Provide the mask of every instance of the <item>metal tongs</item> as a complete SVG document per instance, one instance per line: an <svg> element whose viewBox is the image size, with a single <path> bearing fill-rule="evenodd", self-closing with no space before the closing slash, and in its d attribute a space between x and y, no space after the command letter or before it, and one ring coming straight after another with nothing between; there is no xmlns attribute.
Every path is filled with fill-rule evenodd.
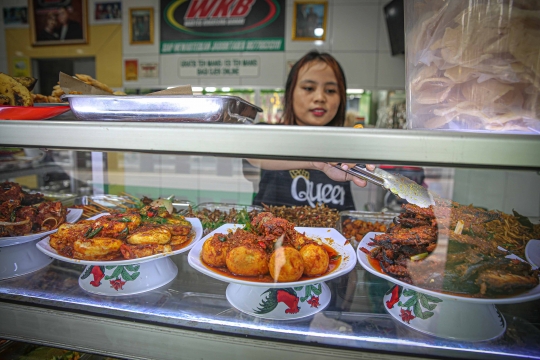
<svg viewBox="0 0 540 360"><path fill-rule="evenodd" d="M406 177L399 174L392 174L377 167L373 172L366 169L365 165L361 164L357 164L352 168L345 170L341 167L341 163L336 164L332 166L349 174L360 178L382 187L400 198L420 207L425 208L435 204L432 194L425 188Z"/></svg>

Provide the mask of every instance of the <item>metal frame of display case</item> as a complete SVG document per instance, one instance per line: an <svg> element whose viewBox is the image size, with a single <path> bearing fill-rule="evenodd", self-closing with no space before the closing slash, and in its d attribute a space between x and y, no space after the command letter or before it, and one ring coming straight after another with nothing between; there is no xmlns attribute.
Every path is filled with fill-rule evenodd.
<svg viewBox="0 0 540 360"><path fill-rule="evenodd" d="M87 301L91 304L74 302L73 291L55 298L37 288L27 291L13 286L9 279L0 294L0 337L134 359L157 358L161 359L198 358L223 360L256 357L262 359L288 358L305 359L397 359L405 356L469 358L473 351L475 358L495 359L508 357L503 351L491 352L484 345L456 346L435 339L427 341L399 339L391 340L380 337L351 337L315 332L315 341L309 335L292 330L290 325L261 324L256 318L242 323L244 327L231 329L236 315L214 320L210 311L205 318L188 313L178 305L178 314L157 308L144 311L135 308L136 316L110 298L90 295ZM250 126L215 124L85 122L77 121L0 121L0 145L98 151L127 151L289 159L302 159L332 161L361 161L379 163L540 170L540 138L536 136L500 134L414 131L371 129L338 129L280 126ZM206 278L199 282L216 287L223 294L224 285ZM80 270L69 275L76 280ZM177 286L185 291L193 291L188 287ZM191 276L198 276L184 269ZM326 343L325 336L332 340Z"/></svg>
<svg viewBox="0 0 540 360"><path fill-rule="evenodd" d="M26 121L0 121L0 145L72 149L76 150L131 151L214 155L219 156L250 157L344 161L389 162L396 164L407 164L461 167L465 166L503 168L540 169L540 142L538 136L465 132L426 131L313 127L295 127L293 132L289 126L268 125L249 126L222 124L159 123L137 122L104 122L62 121L31 122Z"/></svg>

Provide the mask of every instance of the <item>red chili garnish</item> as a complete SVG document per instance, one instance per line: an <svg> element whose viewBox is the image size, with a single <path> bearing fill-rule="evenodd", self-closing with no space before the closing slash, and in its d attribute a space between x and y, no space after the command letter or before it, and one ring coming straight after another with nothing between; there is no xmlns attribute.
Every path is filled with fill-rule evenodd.
<svg viewBox="0 0 540 360"><path fill-rule="evenodd" d="M360 247L360 250L366 254L368 254L369 256L370 252L368 249L367 249L363 247Z"/></svg>
<svg viewBox="0 0 540 360"><path fill-rule="evenodd" d="M264 249L266 249L266 245L263 241L259 241L258 244Z"/></svg>
<svg viewBox="0 0 540 360"><path fill-rule="evenodd" d="M155 212L151 211L147 211L147 216L149 217L153 217L157 214Z"/></svg>

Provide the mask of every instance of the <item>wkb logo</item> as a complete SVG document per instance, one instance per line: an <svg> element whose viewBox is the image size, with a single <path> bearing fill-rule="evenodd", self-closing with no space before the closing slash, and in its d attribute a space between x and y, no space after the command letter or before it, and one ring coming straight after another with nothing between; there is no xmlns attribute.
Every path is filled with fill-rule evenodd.
<svg viewBox="0 0 540 360"><path fill-rule="evenodd" d="M192 0L190 3L188 8L184 17L185 22L194 20L213 19L222 19L241 18L245 20L245 18L250 12L256 0Z"/></svg>
<svg viewBox="0 0 540 360"><path fill-rule="evenodd" d="M186 33L199 36L216 36L220 37L237 35L252 32L266 27L276 19L280 12L279 0L176 0L170 2L164 9L165 20L169 26ZM210 27L220 27L220 29L213 29Z"/></svg>

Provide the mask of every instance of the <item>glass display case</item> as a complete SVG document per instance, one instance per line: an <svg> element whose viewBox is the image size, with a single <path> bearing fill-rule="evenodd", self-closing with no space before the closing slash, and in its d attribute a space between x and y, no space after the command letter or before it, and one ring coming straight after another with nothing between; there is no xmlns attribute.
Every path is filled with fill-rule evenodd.
<svg viewBox="0 0 540 360"><path fill-rule="evenodd" d="M279 283L252 285L238 290L243 285L225 277L208 275L192 264L199 260L192 252L204 238L189 249L141 263L96 264L61 259L38 249L46 259L39 269L0 281L0 338L27 342L122 358L158 359L189 358L219 359L258 358L344 359L355 358L446 358L479 359L540 358L540 291L538 285L508 295L482 296L477 292L466 295L418 287L375 267L364 252L370 245L358 237L352 242L342 237L338 223L326 230L343 256L339 271L320 280L279 287ZM425 168L427 186L435 194L457 202L512 215L514 210L534 226L540 216L540 142L538 136L464 132L239 125L125 122L51 121L0 121L0 145L67 152L72 159L86 158L88 162L72 161L66 171L72 181L85 183L85 195L111 194L137 197L171 197L194 204L210 203L251 204L257 180L243 176L242 158L349 162ZM36 251L43 239L38 239L18 251L17 245L0 247L0 252L13 251L0 265L6 269L17 263L11 260ZM356 210L366 210L366 204L378 196L378 188L370 184L365 188L354 189ZM135 274L140 272L139 284L127 293L119 291ZM0 181L17 181L17 173L0 171ZM276 316L265 310L272 301L281 314ZM104 285L101 293L87 284L91 281ZM104 268L96 281L94 268ZM165 283L154 281L165 274ZM524 249L518 254L530 260ZM533 278L539 274L530 269Z"/></svg>

